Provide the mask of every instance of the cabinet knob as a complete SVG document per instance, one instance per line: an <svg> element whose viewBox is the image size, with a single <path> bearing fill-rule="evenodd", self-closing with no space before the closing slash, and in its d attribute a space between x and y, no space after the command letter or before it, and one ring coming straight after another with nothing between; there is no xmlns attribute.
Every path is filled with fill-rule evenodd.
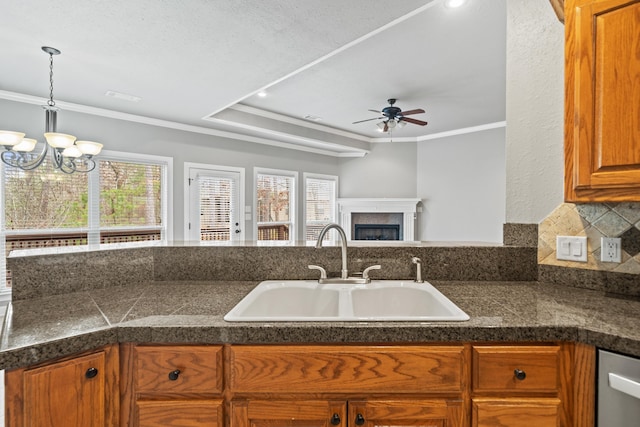
<svg viewBox="0 0 640 427"><path fill-rule="evenodd" d="M98 369L92 367L86 370L85 376L88 380L89 379L96 377L98 374Z"/></svg>
<svg viewBox="0 0 640 427"><path fill-rule="evenodd" d="M526 378L526 374L525 371L519 369L515 369L514 371L514 375L516 379L520 380L524 380Z"/></svg>
<svg viewBox="0 0 640 427"><path fill-rule="evenodd" d="M355 420L355 424L361 426L359 425L363 425L365 422L365 420L362 414L358 413L356 416Z"/></svg>
<svg viewBox="0 0 640 427"><path fill-rule="evenodd" d="M171 381L175 381L178 379L181 372L179 369L175 369L177 370L171 371L168 375L168 376Z"/></svg>
<svg viewBox="0 0 640 427"><path fill-rule="evenodd" d="M336 426L340 424L341 423L341 419L339 415L340 414L334 413L332 417L331 416L331 421L330 421L332 425L336 425Z"/></svg>

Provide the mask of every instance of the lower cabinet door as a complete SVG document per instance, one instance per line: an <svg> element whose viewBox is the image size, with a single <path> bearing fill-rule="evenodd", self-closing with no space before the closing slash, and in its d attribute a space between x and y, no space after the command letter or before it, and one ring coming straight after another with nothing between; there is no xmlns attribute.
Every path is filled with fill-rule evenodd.
<svg viewBox="0 0 640 427"><path fill-rule="evenodd" d="M223 405L222 401L206 400L152 400L148 401L142 400L136 403L137 408L136 413L137 420L136 425L142 427L223 427L224 423L223 414Z"/></svg>
<svg viewBox="0 0 640 427"><path fill-rule="evenodd" d="M464 419L463 400L453 400L439 399L427 400L399 399L397 400L383 400L349 401L348 416L348 423L349 427L357 426L370 427L397 426L428 427L462 427L467 424Z"/></svg>
<svg viewBox="0 0 640 427"><path fill-rule="evenodd" d="M534 398L526 399L473 399L472 427L479 427L557 427L561 426L560 418L561 414L561 403L559 399L551 398Z"/></svg>
<svg viewBox="0 0 640 427"><path fill-rule="evenodd" d="M118 351L117 346L110 346L93 353L53 362L37 367L7 371L5 379L6 414L5 421L7 426L18 427L40 426L53 427L110 427L118 424L118 398L117 375Z"/></svg>
<svg viewBox="0 0 640 427"><path fill-rule="evenodd" d="M346 414L346 401L306 400L255 400L231 401L230 427L347 427Z"/></svg>

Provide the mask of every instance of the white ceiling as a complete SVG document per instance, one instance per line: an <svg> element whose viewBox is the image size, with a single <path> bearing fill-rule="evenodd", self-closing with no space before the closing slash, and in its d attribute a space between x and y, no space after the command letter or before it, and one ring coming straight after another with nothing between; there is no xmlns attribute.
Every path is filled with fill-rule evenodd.
<svg viewBox="0 0 640 427"><path fill-rule="evenodd" d="M180 0L91 0L24 0L4 2L2 9L0 98L43 104L48 94L48 56L39 49L46 45L61 49L62 55L54 57L54 96L60 107L135 120L160 119L163 125L222 135L232 132L259 143L268 143L336 155L357 155L365 152L373 141L420 141L444 134L500 125L505 119L505 74L506 0L470 0L460 9L446 9L440 0L404 0L397 3L379 0L276 0L264 1ZM409 124L390 135L376 132L375 120L355 125L351 122L376 117L369 109L382 110L388 98L398 98L396 106L404 110L423 108L427 113L410 116L430 123L424 127ZM141 97L138 103L105 96L108 90ZM260 99L255 93L265 88L269 96ZM321 117L320 121L304 120L307 115Z"/></svg>

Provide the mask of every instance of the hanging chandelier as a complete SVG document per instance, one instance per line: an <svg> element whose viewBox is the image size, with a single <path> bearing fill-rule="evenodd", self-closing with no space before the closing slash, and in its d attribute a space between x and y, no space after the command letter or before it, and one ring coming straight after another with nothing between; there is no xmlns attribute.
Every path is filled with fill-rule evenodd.
<svg viewBox="0 0 640 427"><path fill-rule="evenodd" d="M0 144L5 148L0 155L2 162L10 166L25 170L32 170L42 165L51 146L51 160L53 167L67 174L78 172L88 173L97 167L93 157L102 151L103 144L91 141L77 141L75 136L56 132L56 125L58 109L53 98L53 56L62 53L57 48L43 46L42 50L49 55L49 69L50 95L47 105L43 106L45 113L45 142L40 154L32 153L38 143L37 139L25 138L25 133L0 130Z"/></svg>

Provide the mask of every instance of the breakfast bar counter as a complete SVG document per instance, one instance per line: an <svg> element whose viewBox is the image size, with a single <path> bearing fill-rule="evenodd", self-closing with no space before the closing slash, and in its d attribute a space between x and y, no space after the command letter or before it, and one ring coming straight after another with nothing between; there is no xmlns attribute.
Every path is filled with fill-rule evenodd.
<svg viewBox="0 0 640 427"><path fill-rule="evenodd" d="M155 281L68 293L15 301L8 308L1 337L0 368L7 369L22 367L117 342L232 344L336 343L536 342L553 341L579 342L634 356L640 356L640 301L635 297L611 295L598 291L533 281L453 281L429 280L433 285L470 316L470 320L459 322L230 322L222 320L225 314L257 285L258 281Z"/></svg>

